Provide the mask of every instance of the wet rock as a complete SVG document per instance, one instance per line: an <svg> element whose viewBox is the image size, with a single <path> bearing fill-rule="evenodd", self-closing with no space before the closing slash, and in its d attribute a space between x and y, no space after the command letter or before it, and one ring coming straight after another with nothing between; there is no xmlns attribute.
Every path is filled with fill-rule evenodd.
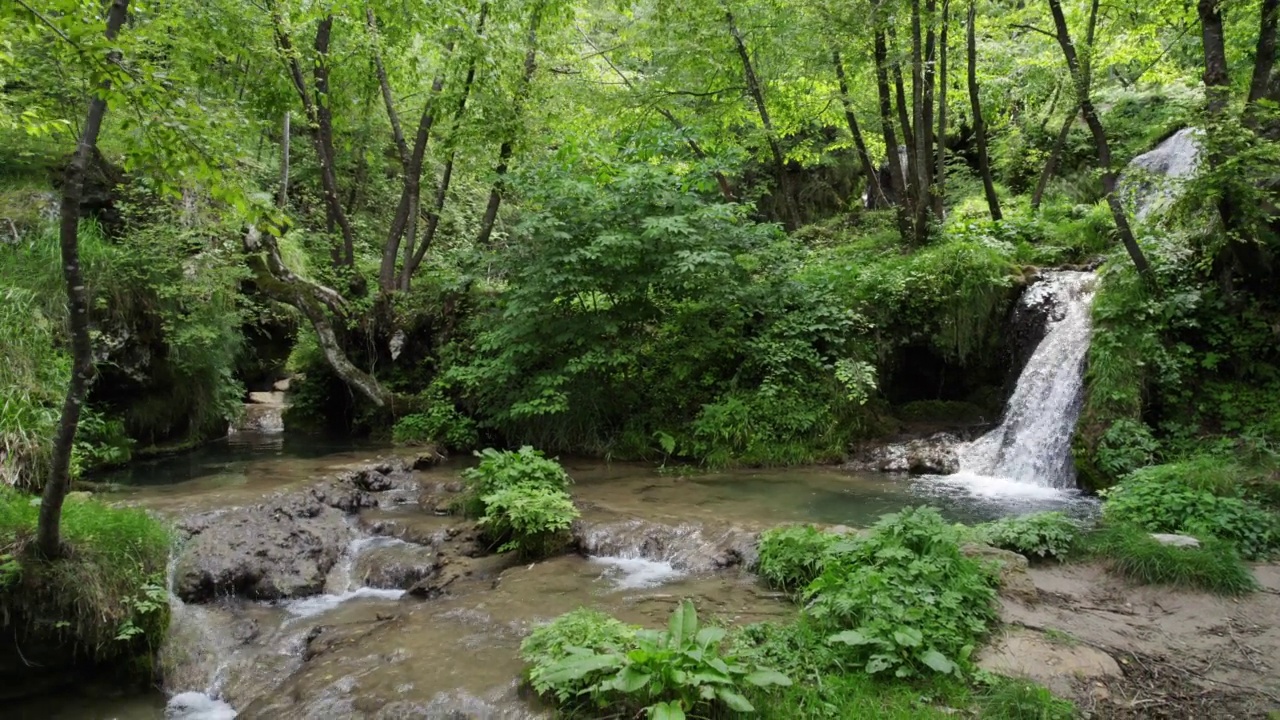
<svg viewBox="0 0 1280 720"><path fill-rule="evenodd" d="M428 446L421 450L415 458L412 466L414 470L425 470L436 466L443 462L447 459L444 453L434 446Z"/></svg>
<svg viewBox="0 0 1280 720"><path fill-rule="evenodd" d="M643 559L670 563L676 569L697 572L711 571L735 566L752 567L758 560L758 533L737 527L709 527L693 523L669 525L636 519L601 523L578 520L572 530L575 543L582 553L595 556Z"/></svg>
<svg viewBox="0 0 1280 720"><path fill-rule="evenodd" d="M959 457L957 451L960 439L949 433L937 433L926 438L920 438L903 442L866 446L856 450L854 457L842 467L847 470L858 472L901 472L919 475L924 474L945 475L959 472Z"/></svg>
<svg viewBox="0 0 1280 720"><path fill-rule="evenodd" d="M1014 552L976 543L967 543L961 547L961 551L965 556L977 559L981 562L999 565L999 591L1002 596L1027 603L1038 602L1039 594L1034 582L1028 573L1028 560L1023 556Z"/></svg>
<svg viewBox="0 0 1280 720"><path fill-rule="evenodd" d="M416 493L417 488L406 463L401 460L387 460L352 469L256 506L206 513L185 519L178 527L189 535L176 564L174 592L186 602L206 602L220 595L234 595L262 601L301 597L323 592L325 577L343 553L353 534L345 515L362 508L400 502Z"/></svg>
<svg viewBox="0 0 1280 720"><path fill-rule="evenodd" d="M369 549L362 553L356 561L355 574L358 584L368 587L386 589L407 589L439 573L443 564L444 554L430 547L399 541L394 544Z"/></svg>
<svg viewBox="0 0 1280 720"><path fill-rule="evenodd" d="M1164 213L1180 195L1182 183L1193 174L1199 165L1202 133L1199 128L1183 128L1166 139L1153 149L1134 158L1121 176L1119 191L1124 200L1131 208L1139 221L1147 220L1150 215Z"/></svg>
<svg viewBox="0 0 1280 720"><path fill-rule="evenodd" d="M1196 548L1200 547L1200 541L1194 537L1177 534L1152 533L1150 537L1163 545L1186 548Z"/></svg>

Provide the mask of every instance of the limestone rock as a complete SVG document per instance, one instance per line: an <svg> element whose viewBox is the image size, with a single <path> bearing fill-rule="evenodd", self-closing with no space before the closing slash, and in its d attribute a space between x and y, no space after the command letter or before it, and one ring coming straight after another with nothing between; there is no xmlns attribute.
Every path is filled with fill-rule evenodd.
<svg viewBox="0 0 1280 720"><path fill-rule="evenodd" d="M1194 537L1178 534L1152 533L1150 537L1163 545L1186 548L1196 548L1200 547L1200 541Z"/></svg>
<svg viewBox="0 0 1280 720"><path fill-rule="evenodd" d="M959 471L959 457L956 449L960 441L956 436L948 433L937 433L926 438L920 438L904 442L875 445L859 449L851 460L843 466L844 469L859 472L903 472L919 475L927 474L940 475L954 474Z"/></svg>
<svg viewBox="0 0 1280 720"><path fill-rule="evenodd" d="M1039 595L1033 580L1028 573L1028 560L1023 556L1014 552L976 543L967 543L960 548L963 554L984 563L997 563L999 567L1000 594L1005 597L1029 603L1037 602Z"/></svg>
<svg viewBox="0 0 1280 720"><path fill-rule="evenodd" d="M977 658L978 666L987 671L1013 677L1026 677L1043 684L1059 694L1071 694L1074 684L1083 678L1117 678L1123 675L1115 659L1105 652L1087 645L1055 643L1036 631L1014 630L980 652Z"/></svg>

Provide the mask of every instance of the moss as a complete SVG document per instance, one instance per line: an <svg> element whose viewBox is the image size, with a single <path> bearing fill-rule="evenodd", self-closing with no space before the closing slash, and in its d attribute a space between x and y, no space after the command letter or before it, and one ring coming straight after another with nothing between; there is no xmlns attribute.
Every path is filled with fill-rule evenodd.
<svg viewBox="0 0 1280 720"><path fill-rule="evenodd" d="M62 665L106 668L129 679L147 680L151 678L152 660L168 629L169 617L165 572L170 540L167 527L140 509L111 507L84 495L71 495L63 508L62 527L65 555L49 562L35 556L33 542L39 508L38 499L4 488L0 489L0 620L25 649L33 646Z"/></svg>

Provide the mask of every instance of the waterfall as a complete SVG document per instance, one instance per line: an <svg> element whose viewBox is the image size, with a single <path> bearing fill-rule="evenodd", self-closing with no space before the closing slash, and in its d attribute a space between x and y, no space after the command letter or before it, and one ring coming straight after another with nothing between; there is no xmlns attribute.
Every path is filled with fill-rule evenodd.
<svg viewBox="0 0 1280 720"><path fill-rule="evenodd" d="M1094 273L1071 271L1047 272L1027 290L1021 302L1028 305L1047 303L1051 309L1046 333L1021 372L1000 425L960 450L960 468L963 475L1000 478L1047 488L1070 488L1076 485L1070 445L1082 400L1084 362L1091 334L1090 312L1095 280Z"/></svg>
<svg viewBox="0 0 1280 720"><path fill-rule="evenodd" d="M1120 181L1120 191L1138 221L1144 221L1154 214L1159 214L1169 209L1180 193L1182 184L1193 175L1199 165L1202 131L1197 128L1184 128L1166 139L1153 149L1134 158L1124 172Z"/></svg>

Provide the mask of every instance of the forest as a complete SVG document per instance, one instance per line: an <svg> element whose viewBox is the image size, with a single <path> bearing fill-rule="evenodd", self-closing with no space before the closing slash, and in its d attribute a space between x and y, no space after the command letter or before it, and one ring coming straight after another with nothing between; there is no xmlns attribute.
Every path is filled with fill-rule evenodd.
<svg viewBox="0 0 1280 720"><path fill-rule="evenodd" d="M1200 531L1229 544L1234 564L1280 551L1280 242L1280 68L1276 67L1277 0L1108 0L634 0L314 0L8 0L0 10L0 608L24 618L76 605L65 597L79 576L40 563L121 563L118 553L80 551L101 538L137 546L102 597L134 594L130 634L99 661L141 652L134 640L164 631L168 611L139 620L138 602L153 603L171 540L144 512L89 509L76 494L106 470L199 447L241 423L252 395L289 387L283 424L292 431L467 455L484 448L537 448L538 455L675 465L697 471L842 463L865 446L998 423L1030 344L1013 321L1023 293L1051 270L1094 272L1090 338L1070 455L1077 486L1156 532ZM824 592L854 592L846 571L875 553L867 547L806 568L764 579L836 616L850 611ZM972 644L958 635L940 659L922 652L891 667L959 675ZM987 592L949 555L937 567L973 603ZM930 515L906 513L884 535L952 532ZM776 546L830 559L828 540L782 534ZM587 693L561 661L539 692ZM681 717L700 700L663 696L648 718ZM573 505L556 494L543 509L563 532ZM1101 555L1140 541L1122 533L1097 541ZM481 518L494 496L475 490L468 513ZM855 624L838 625L848 646L869 644ZM539 558L565 544L535 532ZM523 536L501 515L509 545ZM39 593L13 590L38 576Z"/></svg>

